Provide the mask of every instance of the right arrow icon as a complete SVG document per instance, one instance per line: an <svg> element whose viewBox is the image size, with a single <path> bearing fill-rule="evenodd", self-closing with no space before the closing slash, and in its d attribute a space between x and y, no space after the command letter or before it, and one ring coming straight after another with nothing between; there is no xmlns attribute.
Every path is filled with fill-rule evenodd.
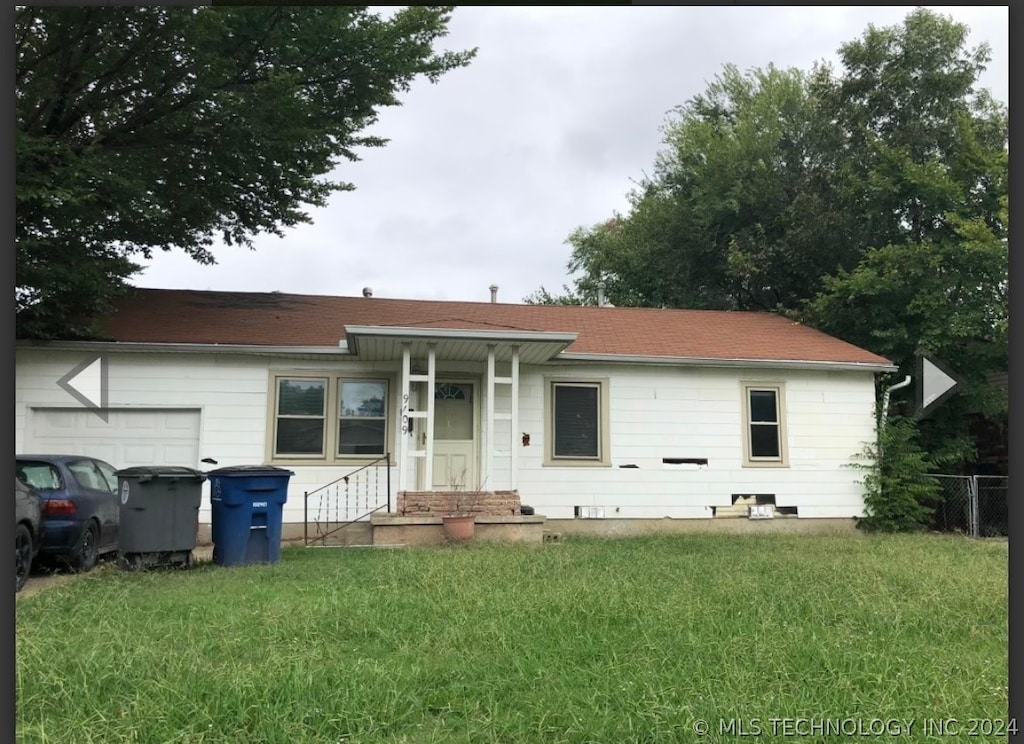
<svg viewBox="0 0 1024 744"><path fill-rule="evenodd" d="M938 360L922 356L918 358L918 403L915 418L919 419L928 415L962 387L963 380L944 364Z"/></svg>

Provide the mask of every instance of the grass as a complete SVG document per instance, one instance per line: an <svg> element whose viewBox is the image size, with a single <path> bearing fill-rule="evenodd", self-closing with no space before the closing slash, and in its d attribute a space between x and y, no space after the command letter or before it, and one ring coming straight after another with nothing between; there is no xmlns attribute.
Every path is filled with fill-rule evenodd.
<svg viewBox="0 0 1024 744"><path fill-rule="evenodd" d="M924 719L1006 718L1007 703L1007 543L934 536L759 537L718 535L607 540L579 539L542 547L484 544L455 548L388 550L285 549L278 564L227 569L205 564L190 571L121 574L113 566L17 602L17 727L20 742L260 743L327 742L696 742L695 721L708 721L710 743L751 738L719 733L732 722L761 728L760 742L790 739L769 720L794 718L916 721L905 740L922 740ZM804 741L837 741L840 737L804 737Z"/></svg>

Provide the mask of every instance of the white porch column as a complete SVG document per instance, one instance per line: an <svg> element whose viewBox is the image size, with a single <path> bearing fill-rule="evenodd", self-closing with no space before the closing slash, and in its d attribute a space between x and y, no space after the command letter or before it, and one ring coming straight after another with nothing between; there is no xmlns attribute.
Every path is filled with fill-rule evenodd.
<svg viewBox="0 0 1024 744"><path fill-rule="evenodd" d="M436 344L430 343L428 349L428 365L426 385L426 438L423 471L424 475L424 481L423 486L424 490L433 490L433 476L432 471L434 447L434 429L435 423L434 416L436 365Z"/></svg>
<svg viewBox="0 0 1024 744"><path fill-rule="evenodd" d="M509 488L513 491L517 491L517 471L519 444L518 438L519 434L519 346L513 346L511 353L511 369L510 373L511 385L510 459Z"/></svg>
<svg viewBox="0 0 1024 744"><path fill-rule="evenodd" d="M491 491L495 490L495 484L492 482L495 420L495 345L488 344L486 385L487 399L485 418L485 445L484 472L481 480L482 488Z"/></svg>
<svg viewBox="0 0 1024 744"><path fill-rule="evenodd" d="M410 377L410 343L402 343L401 393L400 406L400 429L398 439L398 456L397 463L399 468L398 479L398 493L408 490L409 478L408 474L410 469L408 460L409 440L409 429L411 421L409 415L411 382Z"/></svg>

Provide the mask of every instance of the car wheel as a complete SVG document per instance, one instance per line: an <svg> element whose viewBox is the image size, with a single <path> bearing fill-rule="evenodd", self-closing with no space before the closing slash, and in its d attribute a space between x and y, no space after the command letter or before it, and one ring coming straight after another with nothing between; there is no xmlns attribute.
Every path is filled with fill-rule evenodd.
<svg viewBox="0 0 1024 744"><path fill-rule="evenodd" d="M95 566L99 556L98 538L99 539L98 529L94 521L89 521L83 531L76 552L70 563L77 572L90 572Z"/></svg>
<svg viewBox="0 0 1024 744"><path fill-rule="evenodd" d="M16 592L20 591L24 586L29 576L31 569L33 549L31 533L25 525L19 524L16 528L15 550L16 568Z"/></svg>

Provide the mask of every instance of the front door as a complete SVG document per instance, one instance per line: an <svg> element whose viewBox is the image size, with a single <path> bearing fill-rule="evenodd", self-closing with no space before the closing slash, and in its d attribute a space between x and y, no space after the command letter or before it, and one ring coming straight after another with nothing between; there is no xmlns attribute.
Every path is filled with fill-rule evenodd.
<svg viewBox="0 0 1024 744"><path fill-rule="evenodd" d="M434 398L434 439L431 489L436 490L477 490L481 486L477 482L475 447L475 388L472 383L462 382L440 381L435 384Z"/></svg>

